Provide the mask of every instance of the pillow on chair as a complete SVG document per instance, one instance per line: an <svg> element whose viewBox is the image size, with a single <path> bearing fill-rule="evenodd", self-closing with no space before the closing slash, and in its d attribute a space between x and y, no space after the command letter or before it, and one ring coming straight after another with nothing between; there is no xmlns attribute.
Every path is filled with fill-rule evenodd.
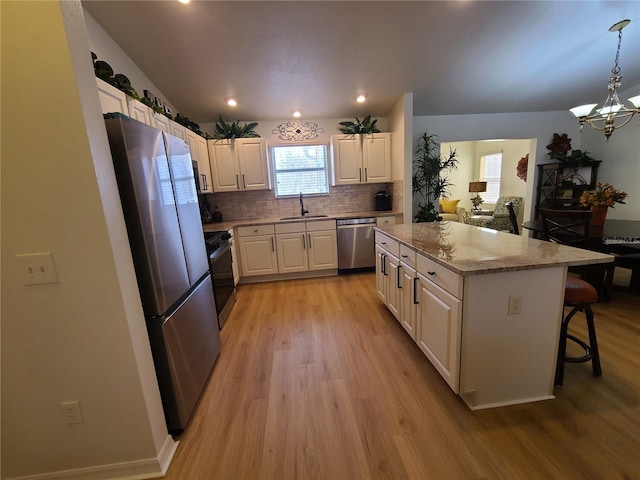
<svg viewBox="0 0 640 480"><path fill-rule="evenodd" d="M456 214L457 212L456 208L460 200L458 199L454 200L440 199L440 209L442 213L445 213Z"/></svg>

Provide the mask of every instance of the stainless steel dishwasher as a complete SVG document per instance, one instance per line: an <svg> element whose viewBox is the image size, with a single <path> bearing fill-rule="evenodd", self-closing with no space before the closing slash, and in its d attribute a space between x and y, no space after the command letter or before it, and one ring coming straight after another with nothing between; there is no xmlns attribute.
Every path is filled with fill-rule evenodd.
<svg viewBox="0 0 640 480"><path fill-rule="evenodd" d="M338 258L338 267L339 273L346 273L350 271L367 270L371 270L375 268L375 251L374 232L373 228L376 223L376 217L369 217L365 218L358 218L337 220Z"/></svg>

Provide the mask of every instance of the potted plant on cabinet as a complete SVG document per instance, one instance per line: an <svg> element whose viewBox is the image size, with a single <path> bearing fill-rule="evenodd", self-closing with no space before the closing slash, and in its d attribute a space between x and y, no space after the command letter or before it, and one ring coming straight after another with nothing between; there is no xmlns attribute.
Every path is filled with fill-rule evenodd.
<svg viewBox="0 0 640 480"><path fill-rule="evenodd" d="M258 124L257 122L245 123L244 125L240 125L239 121L235 121L231 123L226 122L220 114L219 119L214 128L213 139L254 138L259 137L258 133L254 131Z"/></svg>
<svg viewBox="0 0 640 480"><path fill-rule="evenodd" d="M439 140L438 136L423 132L418 136L417 145L413 162L412 187L413 196L419 198L418 210L415 216L416 222L429 222L442 220L439 214L439 198L448 198L450 183L445 174L450 171L457 168L458 159L456 151L450 149L449 154L441 154L439 150Z"/></svg>
<svg viewBox="0 0 640 480"><path fill-rule="evenodd" d="M356 122L348 121L339 122L340 127L339 130L344 134L362 134L379 133L380 131L376 126L377 122L377 118L372 120L371 115L367 115L361 122L356 116L355 118Z"/></svg>

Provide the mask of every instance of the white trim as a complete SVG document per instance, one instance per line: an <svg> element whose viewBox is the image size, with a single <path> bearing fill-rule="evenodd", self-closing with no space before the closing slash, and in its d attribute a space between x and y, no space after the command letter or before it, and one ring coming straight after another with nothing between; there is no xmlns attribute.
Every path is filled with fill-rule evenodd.
<svg viewBox="0 0 640 480"><path fill-rule="evenodd" d="M158 456L159 457L135 461L67 470L17 477L7 478L7 480L111 480L115 479L122 480L141 480L162 477L165 475L178 446L179 442L176 441L168 434Z"/></svg>

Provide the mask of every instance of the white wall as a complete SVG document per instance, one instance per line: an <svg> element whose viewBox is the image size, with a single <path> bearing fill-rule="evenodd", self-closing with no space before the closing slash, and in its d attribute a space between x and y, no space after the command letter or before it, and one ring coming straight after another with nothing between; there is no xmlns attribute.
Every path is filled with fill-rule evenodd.
<svg viewBox="0 0 640 480"><path fill-rule="evenodd" d="M1 2L2 16L2 163L2 393L2 479L64 471L66 476L114 478L136 473L142 479L161 475L176 444L167 434L131 258L91 64L80 1L56 2ZM52 251L59 283L25 287L17 254ZM79 399L85 423L71 426L63 423L59 402Z"/></svg>
<svg viewBox="0 0 640 480"><path fill-rule="evenodd" d="M97 55L97 59L105 61L111 66L115 74L119 73L125 75L130 81L132 86L142 99L145 89L151 91L172 109L172 113L174 116L179 112L176 108L144 73L128 56L85 9L83 9L84 18L91 51Z"/></svg>

